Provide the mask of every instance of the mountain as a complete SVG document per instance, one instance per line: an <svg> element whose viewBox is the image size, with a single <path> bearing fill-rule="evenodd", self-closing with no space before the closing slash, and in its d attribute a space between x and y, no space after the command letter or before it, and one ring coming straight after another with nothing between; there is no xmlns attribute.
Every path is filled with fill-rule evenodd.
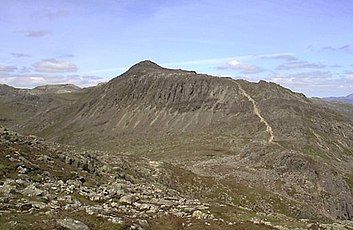
<svg viewBox="0 0 353 230"><path fill-rule="evenodd" d="M331 101L341 102L351 104L353 105L353 94L350 94L350 95L343 97L334 97L324 98L324 100Z"/></svg>
<svg viewBox="0 0 353 230"><path fill-rule="evenodd" d="M45 85L36 87L30 90L29 91L30 94L58 94L69 93L78 92L82 89L81 88L75 85L71 84L58 84L56 85Z"/></svg>
<svg viewBox="0 0 353 230"><path fill-rule="evenodd" d="M25 121L32 119L35 115L56 108L69 104L77 99L89 89L80 89L79 87L72 85L64 85L42 86L31 89L19 89L7 85L1 84L0 87L0 124L9 127L16 129L17 125L25 123Z"/></svg>
<svg viewBox="0 0 353 230"><path fill-rule="evenodd" d="M32 89L20 89L9 86L5 84L0 84L0 95L2 96L6 95L27 94L35 95L46 94L61 94L78 92L82 90L82 88L72 84L64 84L48 85L44 85L36 87Z"/></svg>
<svg viewBox="0 0 353 230"><path fill-rule="evenodd" d="M293 228L303 226L302 219L307 219L312 223L328 223L353 219L353 199L352 195L353 183L353 122L346 114L322 101L318 102L307 98L302 94L293 92L277 84L261 81L257 83L212 76L189 71L164 68L150 61L143 61L131 67L128 71L104 84L76 93L69 93L65 96L75 98L68 102L54 104L40 108L28 119L20 121L16 128L26 134L35 134L49 140L72 146L76 149L84 148L93 151L103 151L108 160L120 156L142 157L151 161L177 168L173 173L176 185L185 180L185 172L207 179L198 184L194 191L208 192L209 188L202 188L212 180L224 188L213 193L213 201L219 204L227 205L227 209L212 210L212 214L217 213L229 221L242 221L248 219L275 222L284 227L287 218ZM47 95L37 95L39 101L49 96L55 101L59 100L61 94Z"/></svg>

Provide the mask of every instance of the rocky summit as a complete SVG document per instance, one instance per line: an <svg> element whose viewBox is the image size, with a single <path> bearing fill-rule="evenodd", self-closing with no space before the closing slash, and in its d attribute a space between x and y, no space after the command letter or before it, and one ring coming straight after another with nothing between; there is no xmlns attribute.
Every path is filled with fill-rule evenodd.
<svg viewBox="0 0 353 230"><path fill-rule="evenodd" d="M32 90L18 89L4 85L0 86L0 156L0 229L252 229L353 229L353 107L348 104L329 102L325 100L308 98L276 84L263 81L253 83L244 80L212 76L184 70L164 68L150 61L143 61L131 67L128 71L104 84L82 89L71 85L38 87Z"/></svg>

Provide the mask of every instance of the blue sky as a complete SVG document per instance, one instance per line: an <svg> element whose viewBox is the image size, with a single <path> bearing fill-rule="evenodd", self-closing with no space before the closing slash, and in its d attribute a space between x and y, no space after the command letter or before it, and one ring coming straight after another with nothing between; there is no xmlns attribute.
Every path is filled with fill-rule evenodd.
<svg viewBox="0 0 353 230"><path fill-rule="evenodd" d="M32 87L43 84L62 83L72 83L82 86L94 85L119 75L136 62L148 59L166 67L187 69L219 76L228 76L256 81L262 79L278 83L295 91L302 92L309 96L340 96L353 93L353 5L351 1L339 0L335 1L319 0L304 1L300 0L255 0L215 1L207 0L169 1L165 0L87 1L28 1L0 0L0 82L18 87Z"/></svg>

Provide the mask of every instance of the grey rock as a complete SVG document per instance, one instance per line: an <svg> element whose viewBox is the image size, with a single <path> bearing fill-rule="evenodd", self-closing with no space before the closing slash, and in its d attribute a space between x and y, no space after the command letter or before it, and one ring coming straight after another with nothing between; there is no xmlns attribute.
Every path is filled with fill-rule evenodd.
<svg viewBox="0 0 353 230"><path fill-rule="evenodd" d="M66 219L61 219L57 220L57 224L62 227L66 229L73 230L89 230L90 228L86 225L80 221L68 218L64 218Z"/></svg>
<svg viewBox="0 0 353 230"><path fill-rule="evenodd" d="M31 169L29 169L24 166L18 166L17 168L17 172L21 174L26 174L31 171L29 170Z"/></svg>
<svg viewBox="0 0 353 230"><path fill-rule="evenodd" d="M43 194L43 190L36 188L34 184L32 184L26 187L26 188L22 190L22 194L25 195L33 197L35 196L39 196Z"/></svg>
<svg viewBox="0 0 353 230"><path fill-rule="evenodd" d="M43 202L32 201L31 203L33 207L39 209L43 209L47 207L47 205Z"/></svg>
<svg viewBox="0 0 353 230"><path fill-rule="evenodd" d="M130 204L130 205L134 202L135 198L134 196L130 195L126 195L122 197L118 200L122 203L125 204Z"/></svg>
<svg viewBox="0 0 353 230"><path fill-rule="evenodd" d="M209 215L198 210L196 211L194 211L192 215L192 217L194 217L198 219L206 219L210 216Z"/></svg>
<svg viewBox="0 0 353 230"><path fill-rule="evenodd" d="M29 210L34 206L30 203L24 203L26 204L21 204L19 207L21 211L28 211Z"/></svg>
<svg viewBox="0 0 353 230"><path fill-rule="evenodd" d="M12 193L16 191L16 187L12 185L10 181L6 181L3 185L0 186L0 192L4 194L8 194Z"/></svg>

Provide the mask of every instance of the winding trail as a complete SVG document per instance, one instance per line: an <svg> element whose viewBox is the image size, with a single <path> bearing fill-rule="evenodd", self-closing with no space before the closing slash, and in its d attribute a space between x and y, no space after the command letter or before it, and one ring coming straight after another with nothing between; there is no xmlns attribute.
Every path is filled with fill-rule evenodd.
<svg viewBox="0 0 353 230"><path fill-rule="evenodd" d="M258 118L259 116L260 122L261 122L265 124L266 128L266 132L268 132L270 136L268 142L268 143L272 143L274 139L274 135L272 127L271 127L267 121L261 114L259 109L256 104L256 102L241 86L238 82L236 82L242 95L244 95L253 105L253 112Z"/></svg>

